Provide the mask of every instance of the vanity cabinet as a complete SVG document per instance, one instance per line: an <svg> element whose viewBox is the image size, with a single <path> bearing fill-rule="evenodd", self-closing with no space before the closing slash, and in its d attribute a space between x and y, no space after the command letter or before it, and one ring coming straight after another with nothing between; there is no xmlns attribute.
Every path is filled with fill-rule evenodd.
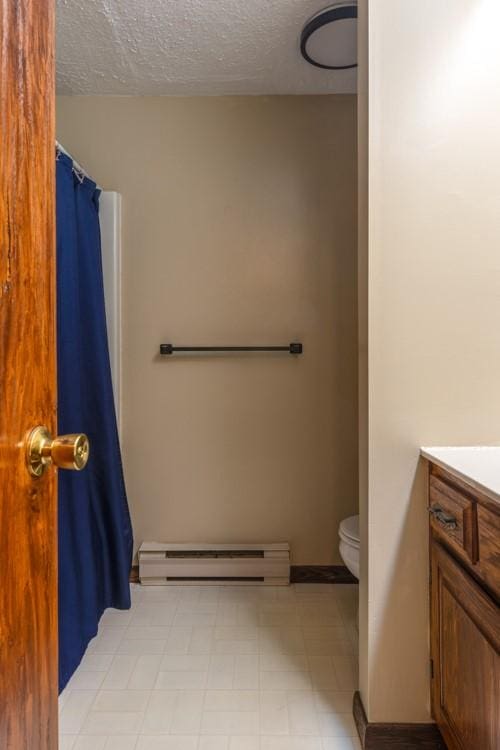
<svg viewBox="0 0 500 750"><path fill-rule="evenodd" d="M429 478L431 615L431 694L433 715L450 750L500 750L500 504L431 463Z"/></svg>

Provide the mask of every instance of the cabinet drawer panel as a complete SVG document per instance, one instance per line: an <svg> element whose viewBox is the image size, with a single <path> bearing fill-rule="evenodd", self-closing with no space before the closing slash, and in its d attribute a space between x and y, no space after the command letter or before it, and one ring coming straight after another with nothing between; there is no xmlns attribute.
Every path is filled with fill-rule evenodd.
<svg viewBox="0 0 500 750"><path fill-rule="evenodd" d="M479 561L476 567L477 572L483 581L500 601L500 516L493 513L483 506L479 505L477 509L478 521L479 543Z"/></svg>
<svg viewBox="0 0 500 750"><path fill-rule="evenodd" d="M464 553L471 562L475 563L478 557L477 546L477 528L476 505L473 500L435 476L431 475L430 480L429 505L431 525L435 534L456 551L463 555Z"/></svg>

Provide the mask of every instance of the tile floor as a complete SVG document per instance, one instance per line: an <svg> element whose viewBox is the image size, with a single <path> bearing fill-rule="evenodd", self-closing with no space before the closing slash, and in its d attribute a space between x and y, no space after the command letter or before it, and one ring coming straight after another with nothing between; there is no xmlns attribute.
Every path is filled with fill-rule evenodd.
<svg viewBox="0 0 500 750"><path fill-rule="evenodd" d="M288 587L132 587L133 608L126 612L108 610L103 616L97 637L91 642L81 664L60 698L60 750L356 750L360 747L351 713L352 696L357 684L356 586L298 584Z"/></svg>

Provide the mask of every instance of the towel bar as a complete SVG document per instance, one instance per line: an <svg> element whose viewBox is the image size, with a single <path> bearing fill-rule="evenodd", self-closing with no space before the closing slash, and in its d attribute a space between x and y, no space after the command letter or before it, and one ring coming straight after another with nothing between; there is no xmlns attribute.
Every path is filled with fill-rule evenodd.
<svg viewBox="0 0 500 750"><path fill-rule="evenodd" d="M303 353L303 347L302 343L297 342L293 342L285 346L201 346L197 347L183 346L175 346L171 344L160 344L160 355L171 355L177 352L278 352L282 351L297 355Z"/></svg>

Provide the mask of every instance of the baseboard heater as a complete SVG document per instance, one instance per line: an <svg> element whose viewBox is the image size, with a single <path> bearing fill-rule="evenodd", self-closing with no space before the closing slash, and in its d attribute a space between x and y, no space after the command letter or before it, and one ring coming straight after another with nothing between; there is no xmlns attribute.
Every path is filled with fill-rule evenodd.
<svg viewBox="0 0 500 750"><path fill-rule="evenodd" d="M275 585L288 585L290 581L290 552L288 543L254 544L204 544L143 542L139 550L139 577L141 584L148 585Z"/></svg>

